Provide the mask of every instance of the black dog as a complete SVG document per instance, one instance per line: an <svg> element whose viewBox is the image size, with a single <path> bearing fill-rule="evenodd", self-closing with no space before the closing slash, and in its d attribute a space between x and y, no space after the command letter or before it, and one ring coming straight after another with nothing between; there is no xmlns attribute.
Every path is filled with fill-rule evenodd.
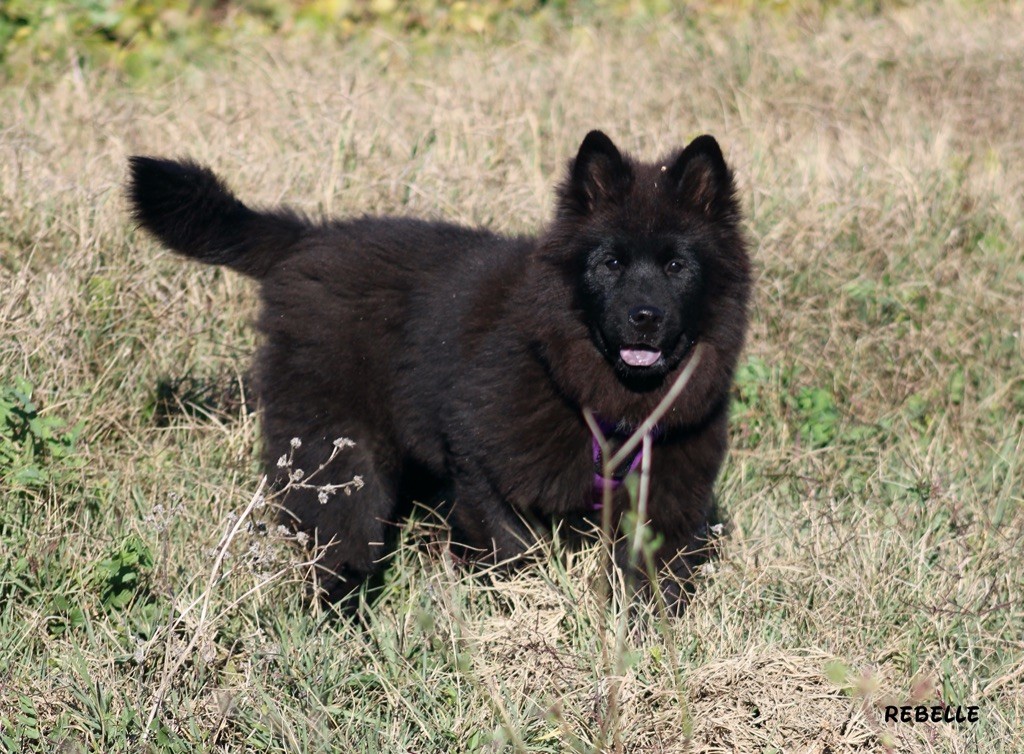
<svg viewBox="0 0 1024 754"><path fill-rule="evenodd" d="M256 393L262 408L265 465L273 478L280 456L293 454L292 467L310 471L325 464L338 437L356 441L321 472L315 485L340 484L359 474L365 486L354 495L324 495L314 487L291 490L283 503L300 527L327 545L320 581L330 599L343 599L381 568L394 544L393 527L414 500L441 500L455 541L496 561L514 560L534 541L529 521L583 515L594 508L597 452L583 409L591 409L615 446L653 410L700 342L702 357L688 385L653 431L648 521L659 536L658 563L685 578L693 567L714 514L713 485L727 448L727 397L746 328L750 273L733 179L715 139L704 135L662 161L644 164L623 155L603 132L588 133L560 188L557 216L540 237L503 237L482 229L393 217L313 222L287 210L256 211L241 203L210 170L191 162L132 157L129 195L136 220L168 247L205 263L225 265L260 281L263 306L258 326L264 337L256 368ZM629 506L628 494L612 478L614 523ZM635 453L614 476L638 466Z"/></svg>

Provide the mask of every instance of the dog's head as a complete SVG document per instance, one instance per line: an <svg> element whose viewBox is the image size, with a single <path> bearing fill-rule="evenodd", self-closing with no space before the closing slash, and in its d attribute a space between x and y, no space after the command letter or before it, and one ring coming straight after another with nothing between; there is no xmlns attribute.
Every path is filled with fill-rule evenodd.
<svg viewBox="0 0 1024 754"><path fill-rule="evenodd" d="M576 287L575 304L595 346L625 385L636 392L656 388L682 363L707 326L707 309L730 276L746 275L746 257L738 227L740 215L732 175L714 138L704 135L662 161L642 164L622 154L605 134L593 130L584 140L559 192L559 212L547 248L555 249L570 269Z"/></svg>

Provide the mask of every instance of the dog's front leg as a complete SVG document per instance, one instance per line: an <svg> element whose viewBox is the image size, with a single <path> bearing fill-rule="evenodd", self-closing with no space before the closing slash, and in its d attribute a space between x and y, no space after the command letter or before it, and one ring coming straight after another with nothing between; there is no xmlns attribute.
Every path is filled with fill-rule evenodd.
<svg viewBox="0 0 1024 754"><path fill-rule="evenodd" d="M448 522L452 530L452 544L455 552L469 559L502 566L518 566L522 561L524 555L537 539L528 522L510 505L501 499L497 493L476 476L476 481L456 479L453 499L448 516Z"/></svg>

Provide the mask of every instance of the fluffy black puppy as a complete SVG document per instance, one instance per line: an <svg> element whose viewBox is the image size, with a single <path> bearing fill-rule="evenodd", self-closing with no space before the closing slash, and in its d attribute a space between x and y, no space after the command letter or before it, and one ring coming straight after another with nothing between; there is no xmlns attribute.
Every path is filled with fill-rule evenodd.
<svg viewBox="0 0 1024 754"><path fill-rule="evenodd" d="M693 378L653 432L648 520L660 537L659 563L685 578L693 567L714 514L713 485L727 447L727 397L746 329L750 274L732 175L714 138L705 135L657 163L640 163L621 153L603 132L588 133L560 188L556 217L540 237L504 237L482 229L393 217L312 222L289 210L256 211L241 203L211 171L192 162L132 157L129 197L136 220L170 249L203 262L225 265L260 281L263 306L257 325L264 337L255 370L264 436L263 456L271 478L297 436L292 467L311 472L329 459L336 437L356 441L316 478L316 484L342 483L359 474L366 486L351 496L333 495L324 503L316 489L292 489L284 501L291 521L327 545L319 578L330 600L343 599L383 567L394 541L394 525L414 500L442 500L455 542L497 561L516 559L534 538L525 521L586 515L603 483L615 487L612 512L615 523L630 503L618 477L639 464L635 455L607 482L596 476L597 452L582 411L591 408L615 444L642 422L663 396L699 341L703 354Z"/></svg>

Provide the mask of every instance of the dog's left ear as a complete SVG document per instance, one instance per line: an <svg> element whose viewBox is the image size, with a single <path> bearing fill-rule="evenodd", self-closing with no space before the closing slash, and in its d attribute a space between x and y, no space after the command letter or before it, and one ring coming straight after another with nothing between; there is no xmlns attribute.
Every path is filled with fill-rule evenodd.
<svg viewBox="0 0 1024 754"><path fill-rule="evenodd" d="M732 174L725 162L721 149L713 136L703 135L693 140L677 157L667 171L669 179L667 186L676 193L679 199L684 205L695 208L706 216L715 217L737 210Z"/></svg>
<svg viewBox="0 0 1024 754"><path fill-rule="evenodd" d="M617 201L627 191L632 175L630 167L610 138L601 131L593 130L586 135L575 158L570 165L568 179L562 190L563 207L581 214L590 214L600 203Z"/></svg>

